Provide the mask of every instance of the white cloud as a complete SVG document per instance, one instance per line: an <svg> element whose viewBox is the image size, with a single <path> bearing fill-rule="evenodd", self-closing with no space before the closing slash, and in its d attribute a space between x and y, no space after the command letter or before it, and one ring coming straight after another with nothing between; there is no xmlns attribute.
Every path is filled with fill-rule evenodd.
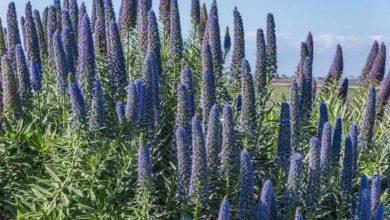
<svg viewBox="0 0 390 220"><path fill-rule="evenodd" d="M322 34L318 34L314 36L315 40L315 42L320 48L321 49L327 49L331 47L333 47L338 44L344 45L345 44L354 44L359 43L360 40L359 37L352 35L339 35L332 33L324 33Z"/></svg>
<svg viewBox="0 0 390 220"><path fill-rule="evenodd" d="M379 42L382 42L387 40L388 38L386 36L379 34L375 35L369 35L368 37L371 41L375 41L375 40Z"/></svg>
<svg viewBox="0 0 390 220"><path fill-rule="evenodd" d="M249 42L256 42L256 38L257 32L252 30L245 33L245 40Z"/></svg>

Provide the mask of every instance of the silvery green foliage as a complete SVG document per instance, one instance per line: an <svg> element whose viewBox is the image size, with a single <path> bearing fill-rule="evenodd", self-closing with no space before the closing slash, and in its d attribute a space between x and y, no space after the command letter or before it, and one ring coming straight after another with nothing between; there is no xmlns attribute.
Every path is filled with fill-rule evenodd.
<svg viewBox="0 0 390 220"><path fill-rule="evenodd" d="M231 67L231 75L236 79L242 78L241 77L240 72L241 64L242 66L242 61L245 57L245 46L244 31L242 19L240 14L236 7L235 8L233 12L234 18L234 36L233 51Z"/></svg>
<svg viewBox="0 0 390 220"><path fill-rule="evenodd" d="M177 194L180 197L189 195L189 190L191 178L191 151L190 140L185 129L179 126L176 130L175 136L177 152L178 167Z"/></svg>
<svg viewBox="0 0 390 220"><path fill-rule="evenodd" d="M5 55L1 58L2 76L1 74L2 93L3 115L9 118L16 119L20 117L22 112L20 98L20 96L18 92L17 81L15 77L15 74L10 60L7 55Z"/></svg>
<svg viewBox="0 0 390 220"><path fill-rule="evenodd" d="M190 195L194 201L199 200L201 204L201 206L205 206L207 202L208 198L209 188L208 174L207 161L207 157L205 143L202 126L199 120L195 116L192 120L192 167L190 185Z"/></svg>
<svg viewBox="0 0 390 220"><path fill-rule="evenodd" d="M289 159L291 155L291 135L290 114L290 108L288 104L286 103L282 103L281 106L278 133L278 138L276 150L276 156L275 161L276 165L280 167L284 172L287 172L290 166L289 161Z"/></svg>
<svg viewBox="0 0 390 220"><path fill-rule="evenodd" d="M275 24L273 14L269 13L267 16L267 32L266 36L267 54L267 68L268 76L274 77L277 73L277 48L276 43Z"/></svg>
<svg viewBox="0 0 390 220"><path fill-rule="evenodd" d="M240 118L240 125L244 132L247 136L252 144L255 143L256 135L256 128L257 124L256 121L257 117L256 108L256 103L255 92L252 74L250 73L250 69L249 64L247 60L243 59L241 63L241 88L242 106Z"/></svg>
<svg viewBox="0 0 390 220"><path fill-rule="evenodd" d="M379 45L377 41L375 40L371 48L370 52L368 56L365 64L360 75L360 80L364 82L368 80L369 80L369 78L370 72L374 63L375 59L377 56L379 48Z"/></svg>
<svg viewBox="0 0 390 220"><path fill-rule="evenodd" d="M367 100L365 106L362 119L360 132L359 137L359 147L364 147L368 149L373 148L372 144L374 132L375 123L376 109L376 93L375 86L371 85L370 86L368 92Z"/></svg>
<svg viewBox="0 0 390 220"><path fill-rule="evenodd" d="M240 181L239 196L237 212L237 219L246 219L250 220L251 219L255 220L255 214L254 179L254 173L253 164L250 156L248 152L244 151L241 154L241 160Z"/></svg>

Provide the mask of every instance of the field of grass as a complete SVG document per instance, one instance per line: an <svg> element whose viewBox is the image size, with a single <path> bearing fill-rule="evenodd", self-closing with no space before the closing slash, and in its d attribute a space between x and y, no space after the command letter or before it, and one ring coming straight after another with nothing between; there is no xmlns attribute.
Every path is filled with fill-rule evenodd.
<svg viewBox="0 0 390 220"><path fill-rule="evenodd" d="M271 100L274 100L272 101L277 102L288 101L289 87L289 85L287 84L283 84L276 83L272 84L272 89L273 91L271 96ZM348 88L348 100L352 100L357 94L357 87L355 86ZM320 88L317 88L317 90L316 94L318 94L320 92Z"/></svg>

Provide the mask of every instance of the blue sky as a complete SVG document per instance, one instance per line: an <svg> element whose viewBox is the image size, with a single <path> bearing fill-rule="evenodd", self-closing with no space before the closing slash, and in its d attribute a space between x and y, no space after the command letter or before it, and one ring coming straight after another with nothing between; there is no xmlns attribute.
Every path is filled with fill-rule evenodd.
<svg viewBox="0 0 390 220"><path fill-rule="evenodd" d="M308 31L312 31L314 38L315 50L313 71L315 76L325 76L333 58L337 43L342 44L344 55L344 76L349 77L358 76L365 61L367 55L374 40L384 41L386 45L390 45L390 16L388 12L390 8L390 1L386 0L318 0L314 1L308 0L218 0L221 31L228 25L232 28L233 20L233 10L236 5L243 18L246 37L246 52L247 58L253 67L255 58L255 37L256 29L261 28L265 29L266 18L267 12L272 12L275 18L277 35L279 74L292 75L299 60L300 42L305 40ZM180 9L183 34L185 36L190 27L190 0L178 0ZM53 2L49 0L30 0L34 9L41 10ZM11 0L1 0L0 13L4 25L7 6ZM19 18L24 12L24 7L27 0L15 0ZM121 0L113 0L117 14ZM159 0L153 0L153 8L157 13ZM92 0L85 0L86 6L90 9ZM212 0L201 0L201 3L206 2L208 9Z"/></svg>

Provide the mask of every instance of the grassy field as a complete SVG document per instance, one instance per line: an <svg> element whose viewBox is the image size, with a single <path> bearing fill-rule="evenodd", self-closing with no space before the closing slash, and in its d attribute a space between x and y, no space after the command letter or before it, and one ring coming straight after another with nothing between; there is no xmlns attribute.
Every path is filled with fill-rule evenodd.
<svg viewBox="0 0 390 220"><path fill-rule="evenodd" d="M273 91L271 96L271 100L276 101L274 102L279 102L283 101L288 100L289 90L289 84L273 83L272 86ZM350 87L348 91L348 100L352 99L356 94L357 92L357 87L355 86L351 87ZM317 88L317 95L320 90L320 88Z"/></svg>

